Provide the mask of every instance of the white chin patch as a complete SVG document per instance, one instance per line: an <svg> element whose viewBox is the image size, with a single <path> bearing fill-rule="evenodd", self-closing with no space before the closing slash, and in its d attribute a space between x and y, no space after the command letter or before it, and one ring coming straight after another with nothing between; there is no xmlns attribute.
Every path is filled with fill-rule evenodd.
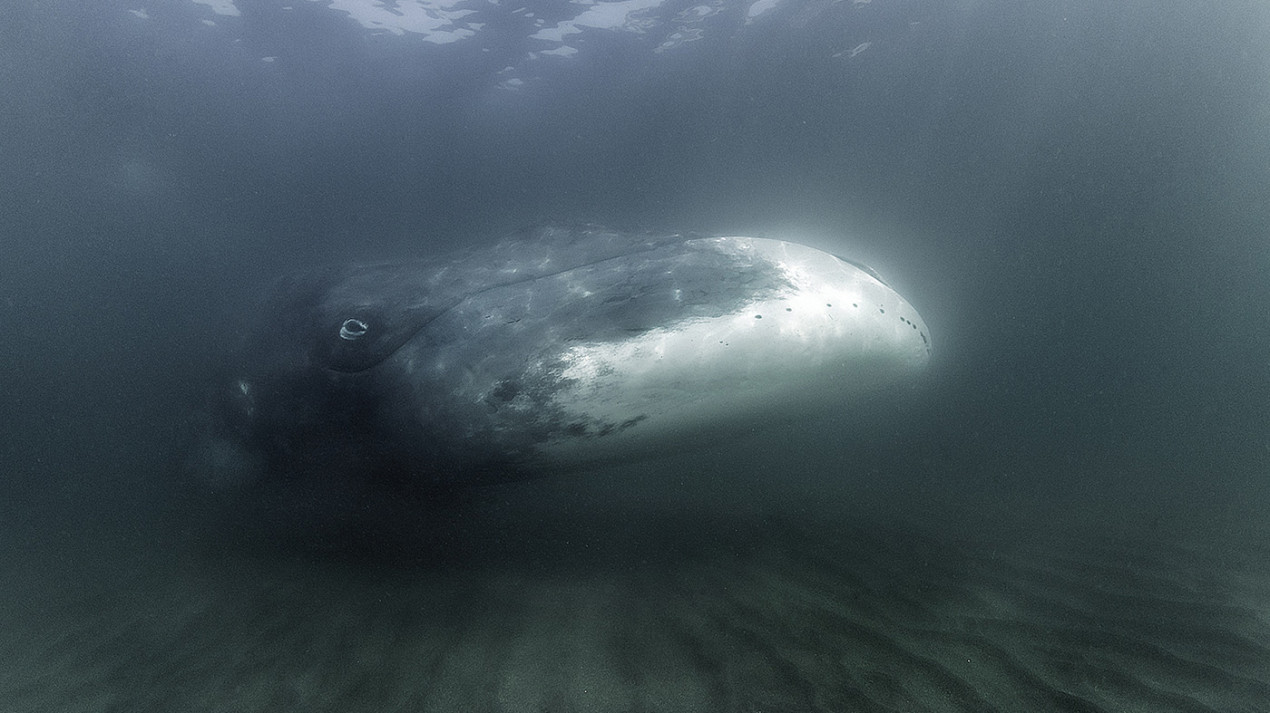
<svg viewBox="0 0 1270 713"><path fill-rule="evenodd" d="M578 345L563 351L564 377L572 385L559 393L555 404L580 422L611 424L614 428L604 436L563 439L544 445L542 453L563 462L597 460L700 439L718 430L734 431L833 408L920 371L930 357L926 330L915 310L895 292L860 269L814 248L774 240L716 237L720 249L746 252L779 266L790 284L782 293L744 304L726 315L671 324L622 341Z"/></svg>

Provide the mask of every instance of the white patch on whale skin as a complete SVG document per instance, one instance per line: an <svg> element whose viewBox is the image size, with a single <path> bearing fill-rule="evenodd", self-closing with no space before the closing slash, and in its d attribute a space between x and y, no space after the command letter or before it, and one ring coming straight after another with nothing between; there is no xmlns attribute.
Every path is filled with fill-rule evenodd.
<svg viewBox="0 0 1270 713"><path fill-rule="evenodd" d="M915 310L901 296L860 268L814 248L776 240L732 237L704 239L717 250L740 253L779 266L789 286L777 294L746 302L725 315L670 324L619 342L599 342L572 346L562 352L563 376L571 385L558 393L554 403L578 422L613 426L609 433L558 438L540 447L540 454L557 463L585 463L697 443L719 431L737 431L790 417L822 412L920 372L930 358L928 331Z"/></svg>

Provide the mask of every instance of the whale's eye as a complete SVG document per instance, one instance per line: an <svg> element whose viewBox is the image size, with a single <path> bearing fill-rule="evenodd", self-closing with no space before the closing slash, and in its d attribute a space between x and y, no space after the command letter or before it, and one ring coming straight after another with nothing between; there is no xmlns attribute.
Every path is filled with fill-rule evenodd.
<svg viewBox="0 0 1270 713"><path fill-rule="evenodd" d="M365 321L355 318L351 318L344 321L340 328L339 335L341 339L349 341L355 341L365 336L370 326Z"/></svg>

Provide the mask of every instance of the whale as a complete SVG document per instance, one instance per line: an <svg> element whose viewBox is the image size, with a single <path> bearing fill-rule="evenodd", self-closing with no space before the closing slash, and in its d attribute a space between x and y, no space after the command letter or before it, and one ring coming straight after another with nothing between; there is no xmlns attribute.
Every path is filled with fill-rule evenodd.
<svg viewBox="0 0 1270 713"><path fill-rule="evenodd" d="M832 414L876 392L915 381L932 357L929 330L914 307L867 266L797 242L772 238L664 233L625 233L595 226L541 227L439 259L324 266L281 278L262 302L216 389L208 459L235 475L220 480L291 483L354 482L372 488L423 493L532 478L704 447L775 424Z"/></svg>

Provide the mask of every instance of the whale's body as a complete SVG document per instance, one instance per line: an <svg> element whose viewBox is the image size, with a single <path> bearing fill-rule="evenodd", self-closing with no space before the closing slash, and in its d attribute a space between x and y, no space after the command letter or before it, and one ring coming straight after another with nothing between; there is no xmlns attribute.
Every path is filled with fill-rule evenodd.
<svg viewBox="0 0 1270 713"><path fill-rule="evenodd" d="M822 414L876 389L914 378L929 361L931 340L915 308L866 268L801 244L761 238L628 235L595 229L552 228L443 261L358 265L316 271L282 281L244 346L225 397L215 440L251 463L260 476L285 481L334 478L409 487L440 488L518 479L702 445L770 423Z"/></svg>

